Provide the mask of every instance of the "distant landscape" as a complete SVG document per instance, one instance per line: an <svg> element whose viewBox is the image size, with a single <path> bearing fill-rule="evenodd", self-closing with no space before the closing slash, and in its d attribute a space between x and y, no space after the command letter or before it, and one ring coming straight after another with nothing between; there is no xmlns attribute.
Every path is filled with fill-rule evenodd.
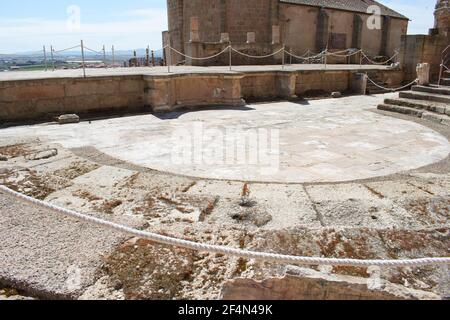
<svg viewBox="0 0 450 320"><path fill-rule="evenodd" d="M82 65L82 59L81 50L72 50L53 54L53 60L50 52L46 52L47 56L45 60L44 51L36 52L23 52L11 54L0 54L0 72L21 71L37 71L57 69L65 69L80 68ZM85 50L85 63L87 68L95 68L108 66L125 67L130 66L130 60L133 67L136 63L133 64L135 52L136 54L137 65L145 65L146 61L146 49L137 49L135 50L119 50L114 52L114 59L111 51L106 51L105 56L101 50L96 53L91 51ZM154 53L156 66L162 63L162 50Z"/></svg>

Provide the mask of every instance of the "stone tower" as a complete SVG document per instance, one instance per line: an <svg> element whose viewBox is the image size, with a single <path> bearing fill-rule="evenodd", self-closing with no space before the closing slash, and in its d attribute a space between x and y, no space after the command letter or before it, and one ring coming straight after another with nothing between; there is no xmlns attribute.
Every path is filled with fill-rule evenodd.
<svg viewBox="0 0 450 320"><path fill-rule="evenodd" d="M441 35L448 36L450 36L450 0L438 0L436 5L435 16L435 32Z"/></svg>

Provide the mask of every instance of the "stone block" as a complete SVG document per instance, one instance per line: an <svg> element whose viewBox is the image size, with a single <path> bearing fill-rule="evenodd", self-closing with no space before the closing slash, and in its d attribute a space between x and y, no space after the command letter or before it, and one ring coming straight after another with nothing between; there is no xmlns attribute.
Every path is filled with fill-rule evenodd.
<svg viewBox="0 0 450 320"><path fill-rule="evenodd" d="M58 117L58 123L60 124L64 124L79 123L80 121L80 119L78 115L74 114L65 114L67 115L62 115Z"/></svg>
<svg viewBox="0 0 450 320"><path fill-rule="evenodd" d="M247 42L248 44L255 43L256 41L256 33L254 32L248 32L247 35Z"/></svg>
<svg viewBox="0 0 450 320"><path fill-rule="evenodd" d="M338 98L342 97L342 96L341 92L332 92L331 95L332 98Z"/></svg>
<svg viewBox="0 0 450 320"><path fill-rule="evenodd" d="M279 44L281 40L280 26L272 26L272 44Z"/></svg>
<svg viewBox="0 0 450 320"><path fill-rule="evenodd" d="M220 42L224 43L228 43L230 40L229 33L221 33L221 37Z"/></svg>
<svg viewBox="0 0 450 320"><path fill-rule="evenodd" d="M288 267L285 276L281 278L269 278L260 282L252 279L236 279L228 281L224 286L221 295L222 300L340 300L440 300L440 297L433 293L412 289L399 285L394 284L378 278L365 278L331 274L324 272L320 272L305 268Z"/></svg>

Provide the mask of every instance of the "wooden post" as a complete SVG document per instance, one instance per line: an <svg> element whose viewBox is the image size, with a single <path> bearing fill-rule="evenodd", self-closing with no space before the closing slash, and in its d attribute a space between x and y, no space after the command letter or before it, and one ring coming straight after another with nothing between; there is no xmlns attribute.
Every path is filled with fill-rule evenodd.
<svg viewBox="0 0 450 320"><path fill-rule="evenodd" d="M48 71L47 59L46 48L44 44L43 49L44 57L45 71Z"/></svg>
<svg viewBox="0 0 450 320"><path fill-rule="evenodd" d="M232 50L231 41L229 41L229 70L232 71Z"/></svg>
<svg viewBox="0 0 450 320"><path fill-rule="evenodd" d="M107 68L106 57L106 52L105 45L103 45L103 50L102 48L103 54L103 62L105 66L105 68Z"/></svg>
<svg viewBox="0 0 450 320"><path fill-rule="evenodd" d="M52 67L52 71L55 71L54 54L53 56L54 50L52 46L51 47L51 59Z"/></svg>
<svg viewBox="0 0 450 320"><path fill-rule="evenodd" d="M85 79L86 77L86 73L85 62L84 45L83 40L81 40L81 46L82 60L83 76Z"/></svg>
<svg viewBox="0 0 450 320"><path fill-rule="evenodd" d="M114 69L115 65L115 52L114 45L112 45L112 66Z"/></svg>

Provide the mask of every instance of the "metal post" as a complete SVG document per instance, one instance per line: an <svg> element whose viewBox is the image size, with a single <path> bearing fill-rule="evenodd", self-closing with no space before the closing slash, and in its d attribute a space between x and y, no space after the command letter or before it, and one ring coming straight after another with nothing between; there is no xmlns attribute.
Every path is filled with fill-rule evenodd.
<svg viewBox="0 0 450 320"><path fill-rule="evenodd" d="M151 52L151 56L152 66L155 67L155 54L153 49Z"/></svg>
<svg viewBox="0 0 450 320"><path fill-rule="evenodd" d="M146 50L146 66L149 67L150 65L150 50L149 45Z"/></svg>
<svg viewBox="0 0 450 320"><path fill-rule="evenodd" d="M324 66L326 70L327 66L327 59L328 55L327 57L328 49L326 49L324 55Z"/></svg>
<svg viewBox="0 0 450 320"><path fill-rule="evenodd" d="M83 40L81 40L81 48L82 60L83 76L85 79L86 77L86 69L85 62L84 45Z"/></svg>
<svg viewBox="0 0 450 320"><path fill-rule="evenodd" d="M232 71L232 50L231 41L229 41L229 70Z"/></svg>
<svg viewBox="0 0 450 320"><path fill-rule="evenodd" d="M360 67L362 67L363 61L363 52L361 48L360 53Z"/></svg>
<svg viewBox="0 0 450 320"><path fill-rule="evenodd" d="M285 68L285 47L283 44L282 57L282 70L286 69Z"/></svg>
<svg viewBox="0 0 450 320"><path fill-rule="evenodd" d="M107 68L106 57L106 52L105 45L103 45L103 50L102 48L103 54L103 62L105 66L105 68Z"/></svg>
<svg viewBox="0 0 450 320"><path fill-rule="evenodd" d="M112 66L114 69L115 65L115 52L114 45L112 45Z"/></svg>
<svg viewBox="0 0 450 320"><path fill-rule="evenodd" d="M43 49L44 57L45 71L48 71L47 59L46 48L44 44Z"/></svg>
<svg viewBox="0 0 450 320"><path fill-rule="evenodd" d="M52 45L51 47L51 59L52 67L52 71L55 71L55 66L54 59L53 50L54 52Z"/></svg>
<svg viewBox="0 0 450 320"><path fill-rule="evenodd" d="M292 65L292 49L289 50L290 56L289 54L290 58L290 65Z"/></svg>

